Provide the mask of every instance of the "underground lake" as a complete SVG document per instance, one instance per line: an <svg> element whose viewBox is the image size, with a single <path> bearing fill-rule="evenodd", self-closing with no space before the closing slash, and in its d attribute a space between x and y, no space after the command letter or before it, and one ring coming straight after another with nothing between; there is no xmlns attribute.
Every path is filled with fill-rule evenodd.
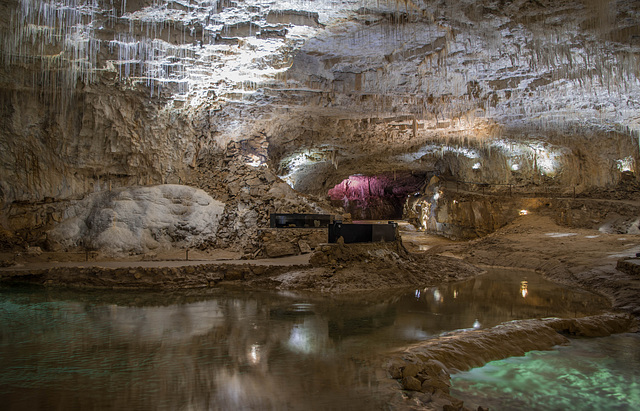
<svg viewBox="0 0 640 411"><path fill-rule="evenodd" d="M172 292L85 290L23 286L1 286L0 292L0 401L7 410L62 409L384 409L387 400L378 383L382 371L376 359L386 351L456 330L489 327L508 321L527 318L584 316L607 311L608 301L589 293L556 285L529 271L491 270L486 274L461 282L427 288L341 296L229 288ZM608 345L607 357L624 359L630 349L640 352L637 337L631 344ZM565 346L551 353L556 359L574 356ZM504 393L496 394L498 410L502 400L511 397ZM600 339L580 340L579 344L602 344ZM543 370L538 379L558 377ZM579 348L577 355L590 356L588 348ZM484 384L490 384L494 377L480 377ZM465 380L454 380L456 390L463 385Z"/></svg>

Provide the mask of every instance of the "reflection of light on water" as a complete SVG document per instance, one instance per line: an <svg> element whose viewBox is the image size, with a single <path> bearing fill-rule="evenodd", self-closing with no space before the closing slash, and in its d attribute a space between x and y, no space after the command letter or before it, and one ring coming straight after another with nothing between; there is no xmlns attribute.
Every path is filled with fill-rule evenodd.
<svg viewBox="0 0 640 411"><path fill-rule="evenodd" d="M428 333L421 329L414 327L406 327L401 332L402 337L407 340L425 340L433 337Z"/></svg>
<svg viewBox="0 0 640 411"><path fill-rule="evenodd" d="M528 283L526 280L522 280L520 284L520 292L523 298L526 298L528 294Z"/></svg>
<svg viewBox="0 0 640 411"><path fill-rule="evenodd" d="M302 324L296 324L292 327L289 339L287 344L290 349L297 352L306 354L315 353L322 350L327 342L328 334L327 321L316 317L307 317Z"/></svg>
<svg viewBox="0 0 640 411"><path fill-rule="evenodd" d="M298 312L313 312L314 305L309 303L297 303L292 305L292 307L293 311Z"/></svg>
<svg viewBox="0 0 640 411"><path fill-rule="evenodd" d="M130 296L105 291L105 301L114 303L110 306L54 300L69 294L40 290L0 289L0 323L11 324L9 331L3 329L3 342L15 355L0 356L0 369L29 371L0 373L0 386L13 390L9 401L23 397L24 388L56 393L73 366L73 374L91 376L77 382L78 389L96 402L117 404L124 395L149 409L167 408L167 404L205 404L217 409L360 409L366 406L346 404L339 399L354 391L353 401L360 401L371 380L359 374L365 365L348 359L380 355L407 342L432 338L443 332L473 327L468 318L483 318L480 329L523 316L573 316L576 309L580 315L593 314L609 305L598 297L562 289L531 272L492 270L487 275L464 282L440 286L434 297L434 288L420 288L420 303L415 300L415 288L396 301L396 291L390 291L384 302L368 305L357 300L337 306L333 300L314 299L312 303L296 292L253 293L224 289L199 303L182 303L191 300L191 293L166 299L161 294L141 292L145 307L117 306L114 301L130 301ZM542 305L513 304L520 299L518 277L535 281L536 297L549 302ZM637 356L640 346L610 356ZM74 400L64 396L59 408L72 409ZM106 341L99 357L92 348L97 341ZM96 297L90 293L73 291L83 301ZM534 409L529 407L494 407L494 409ZM41 364L35 369L33 359L36 353ZM448 296L448 301L435 303L433 299ZM541 407L539 409L566 409L570 407ZM504 292L509 298L494 298ZM276 389L286 383L289 390ZM592 407L606 411L614 407ZM104 369L123 372L96 372ZM116 385L124 389L113 392Z"/></svg>
<svg viewBox="0 0 640 411"><path fill-rule="evenodd" d="M473 327L474 329L478 329L481 328L481 324L478 320L477 318L474 322Z"/></svg>
<svg viewBox="0 0 640 411"><path fill-rule="evenodd" d="M297 351L305 353L310 353L311 351L310 337L307 330L301 325L294 325L288 343L290 348L292 348Z"/></svg>
<svg viewBox="0 0 640 411"><path fill-rule="evenodd" d="M253 364L257 364L260 360L260 346L256 344L251 345L250 356L251 361Z"/></svg>

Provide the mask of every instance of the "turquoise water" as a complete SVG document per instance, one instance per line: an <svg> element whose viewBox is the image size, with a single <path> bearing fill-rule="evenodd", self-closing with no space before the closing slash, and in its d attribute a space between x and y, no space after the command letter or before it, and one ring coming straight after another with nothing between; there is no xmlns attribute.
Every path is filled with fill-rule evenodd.
<svg viewBox="0 0 640 411"><path fill-rule="evenodd" d="M365 410L384 408L387 398L378 388L372 363L386 350L430 338L455 329L489 327L508 320L555 315L564 316L593 314L607 308L607 302L590 294L556 286L533 274L515 271L496 271L464 282L441 286L344 298L284 292L264 292L236 289L220 289L161 293L151 292L77 291L31 287L0 287L0 407L4 410L101 410L302 409L307 410L342 409Z"/></svg>
<svg viewBox="0 0 640 411"><path fill-rule="evenodd" d="M640 410L640 334L621 334L603 338L583 339L573 339L570 346L557 347L554 351L533 351L522 357L515 357L489 363L482 367L454 375L451 394L463 400L468 408L476 408L480 405L496 410L522 410L527 409L550 410Z"/></svg>

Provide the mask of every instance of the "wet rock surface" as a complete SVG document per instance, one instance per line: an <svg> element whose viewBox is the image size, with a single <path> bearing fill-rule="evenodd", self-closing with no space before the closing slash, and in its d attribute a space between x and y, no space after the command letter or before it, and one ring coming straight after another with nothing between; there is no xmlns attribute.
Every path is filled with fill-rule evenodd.
<svg viewBox="0 0 640 411"><path fill-rule="evenodd" d="M17 266L3 271L0 280L4 282L31 282L44 285L63 285L118 288L186 288L210 286L219 281L234 281L253 287L338 293L355 293L365 291L377 291L414 286L422 287L461 280L480 274L482 270L452 257L416 255L409 254L399 242L388 243L321 245L310 257L310 264L285 267L279 266L277 259L253 263L249 261L241 266L218 263L196 262L175 267L163 267L162 262L153 262L153 267L137 267L135 262L127 263L127 268L112 269L97 266L84 268L80 262L74 267L65 267L50 262L48 269L24 269ZM278 252L292 245L285 242Z"/></svg>

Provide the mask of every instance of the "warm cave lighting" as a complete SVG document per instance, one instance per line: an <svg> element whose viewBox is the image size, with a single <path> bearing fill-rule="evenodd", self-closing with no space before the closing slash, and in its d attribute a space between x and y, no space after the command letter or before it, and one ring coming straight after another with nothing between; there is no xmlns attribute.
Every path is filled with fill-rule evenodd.
<svg viewBox="0 0 640 411"><path fill-rule="evenodd" d="M439 290L435 289L433 292L433 296L435 301L439 303L443 302L443 297Z"/></svg>
<svg viewBox="0 0 640 411"><path fill-rule="evenodd" d="M520 292L523 298L526 298L528 294L528 283L526 280L522 280L520 284Z"/></svg>
<svg viewBox="0 0 640 411"><path fill-rule="evenodd" d="M456 290L455 289L453 293L453 297L455 300L458 296L458 291Z"/></svg>
<svg viewBox="0 0 640 411"><path fill-rule="evenodd" d="M261 157L254 155L249 155L249 158L252 160L245 163L248 165L255 168L259 167L263 165L266 165Z"/></svg>
<svg viewBox="0 0 640 411"><path fill-rule="evenodd" d="M634 172L633 161L633 157L629 156L623 159L616 160L618 170L621 172Z"/></svg>
<svg viewBox="0 0 640 411"><path fill-rule="evenodd" d="M528 210L524 209L523 209L519 211L519 215L524 216L524 215L528 215Z"/></svg>
<svg viewBox="0 0 640 411"><path fill-rule="evenodd" d="M420 230L424 231L425 230L427 229L428 221L428 216L425 214L424 213L421 217L421 223Z"/></svg>

